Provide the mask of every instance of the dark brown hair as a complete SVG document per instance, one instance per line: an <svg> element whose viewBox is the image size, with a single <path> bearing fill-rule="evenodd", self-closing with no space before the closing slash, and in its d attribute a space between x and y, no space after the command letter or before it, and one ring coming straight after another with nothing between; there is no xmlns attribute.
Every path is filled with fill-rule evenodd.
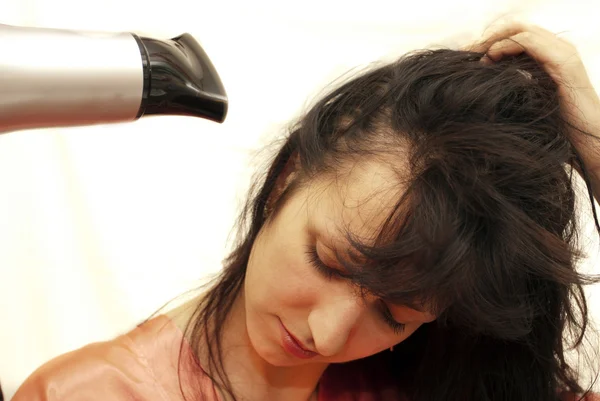
<svg viewBox="0 0 600 401"><path fill-rule="evenodd" d="M443 49L412 52L391 63L371 68L320 99L293 126L264 176L256 181L240 220L241 233L238 245L225 261L225 268L199 306L189 327L193 347L210 351L208 370L224 392L231 388L220 361L222 325L243 283L251 247L266 220L265 207L276 182L291 156L298 154L302 182L335 173L348 161L382 156L392 164L403 165L406 190L400 196L375 244L363 244L348 232L348 237L370 266L347 264L348 279L365 291L400 304L427 303L441 315L434 323L425 325L390 353L375 355L367 359L381 359L411 401L556 400L559 391L584 392L576 371L565 361L565 337L573 338L573 348L581 346L588 321L586 302L581 286L594 280L575 271L581 255L576 246L577 233L573 165L582 172L593 204L587 171L569 140L570 126L562 114L556 84L535 61L524 55L488 65L480 64L481 53Z"/></svg>

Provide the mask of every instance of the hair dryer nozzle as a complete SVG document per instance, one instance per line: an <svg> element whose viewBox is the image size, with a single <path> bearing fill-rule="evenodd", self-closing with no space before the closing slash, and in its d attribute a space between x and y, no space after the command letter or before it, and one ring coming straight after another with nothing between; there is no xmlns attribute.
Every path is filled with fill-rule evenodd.
<svg viewBox="0 0 600 401"><path fill-rule="evenodd" d="M186 33L169 40L161 40L144 37L136 37L142 55L144 66L144 89L138 117L145 115L183 115L200 117L221 123L225 120L228 104L226 92L218 74L210 59L195 39L190 34Z"/></svg>
<svg viewBox="0 0 600 401"><path fill-rule="evenodd" d="M221 123L225 120L228 103L226 93L216 70L205 52L192 36L186 33L174 38L165 40L142 37L130 32L93 32L48 28L22 27L0 24L0 133L29 129L91 125L133 121L145 115L179 115L199 117Z"/></svg>

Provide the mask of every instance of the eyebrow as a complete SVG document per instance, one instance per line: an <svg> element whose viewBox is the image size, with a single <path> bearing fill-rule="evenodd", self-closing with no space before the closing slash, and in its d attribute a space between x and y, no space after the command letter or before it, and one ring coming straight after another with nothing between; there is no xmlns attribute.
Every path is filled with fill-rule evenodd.
<svg viewBox="0 0 600 401"><path fill-rule="evenodd" d="M408 305L405 304L399 305L394 304L392 305L405 307L413 310L417 312L431 314L431 311L427 310L425 307L414 304Z"/></svg>
<svg viewBox="0 0 600 401"><path fill-rule="evenodd" d="M332 241L329 239L323 239L326 238L322 235L319 234L316 236L316 240L321 243L324 247L331 251L335 257L337 262L343 265L345 265L340 257L341 251L339 251L340 248L344 248L346 247L350 248L352 247L348 244L341 244L340 246L336 246L336 244L332 244Z"/></svg>
<svg viewBox="0 0 600 401"><path fill-rule="evenodd" d="M321 243L325 247L329 250L332 250L337 262L343 265L345 264L340 260L339 256L339 252L336 250L341 247L332 246L331 240L330 236L325 236L322 231L317 228L316 226L311 224L310 227L313 231L315 240ZM388 303L393 306L402 307L408 308L420 313L424 313L428 314L435 315L427 306L418 304L416 303L412 304L400 303L396 303L389 299L381 298L384 302Z"/></svg>

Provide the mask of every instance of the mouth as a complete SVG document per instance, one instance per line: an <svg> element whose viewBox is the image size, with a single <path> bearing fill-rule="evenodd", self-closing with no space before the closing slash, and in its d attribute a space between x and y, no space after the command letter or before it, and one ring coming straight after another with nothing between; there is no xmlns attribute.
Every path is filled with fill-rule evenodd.
<svg viewBox="0 0 600 401"><path fill-rule="evenodd" d="M305 359L312 358L320 354L306 349L304 345L291 333L287 329L280 318L279 320L281 328L281 334L283 347L285 351L294 356L298 358Z"/></svg>

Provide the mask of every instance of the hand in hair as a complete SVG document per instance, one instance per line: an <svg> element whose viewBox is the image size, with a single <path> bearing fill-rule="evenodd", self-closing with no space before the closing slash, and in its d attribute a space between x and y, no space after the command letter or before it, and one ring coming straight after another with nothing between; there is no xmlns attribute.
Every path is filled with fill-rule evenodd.
<svg viewBox="0 0 600 401"><path fill-rule="evenodd" d="M493 28L483 41L467 49L476 52L487 53L481 60L485 63L492 63L508 56L514 56L525 53L537 61L558 85L562 111L568 122L573 128L570 140L590 173L592 183L595 188L595 197L599 199L600 180L600 99L591 82L577 50L571 43L540 27L517 22L513 22L499 27Z"/></svg>

